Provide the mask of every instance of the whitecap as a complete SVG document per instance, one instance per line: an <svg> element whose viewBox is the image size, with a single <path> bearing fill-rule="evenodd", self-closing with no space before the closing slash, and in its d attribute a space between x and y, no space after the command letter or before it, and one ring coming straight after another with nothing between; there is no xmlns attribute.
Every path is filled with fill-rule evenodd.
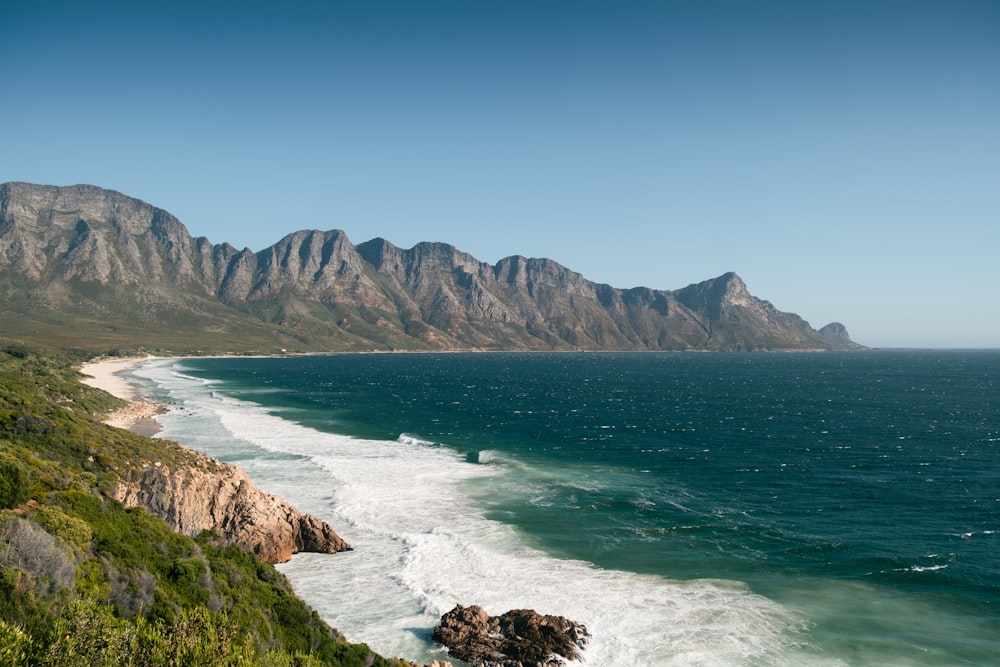
<svg viewBox="0 0 1000 667"><path fill-rule="evenodd" d="M473 452L468 459L471 462L481 464L493 464L503 462L503 455L498 450L481 450L483 451Z"/></svg>
<svg viewBox="0 0 1000 667"><path fill-rule="evenodd" d="M431 441L426 440L417 436L405 433L401 433L398 437L396 441L401 444L412 445L432 445L437 444Z"/></svg>
<svg viewBox="0 0 1000 667"><path fill-rule="evenodd" d="M382 654L426 662L444 657L429 640L431 627L456 603L479 604L495 615L516 608L532 608L542 613L563 615L586 625L593 635L583 657L590 665L790 665L838 663L803 653L805 619L737 582L709 579L686 581L599 568L587 562L555 558L528 545L510 525L488 519L476 498L484 479L516 473L520 466L470 465L465 457L445 447L412 446L431 443L404 433L396 441L359 439L322 432L281 419L260 406L226 397L218 388L170 371L179 362L162 361L144 365L141 375L156 384L164 403L173 401L176 408L161 417L162 435L224 460L234 456L261 487L330 522L356 550L336 555L302 554L280 567L301 596L352 641L364 641ZM482 450L477 462L492 460L490 450Z"/></svg>

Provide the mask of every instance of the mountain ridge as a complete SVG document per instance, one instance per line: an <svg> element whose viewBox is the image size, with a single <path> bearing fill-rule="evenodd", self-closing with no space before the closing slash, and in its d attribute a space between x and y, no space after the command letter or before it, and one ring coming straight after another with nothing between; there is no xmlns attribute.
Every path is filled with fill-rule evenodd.
<svg viewBox="0 0 1000 667"><path fill-rule="evenodd" d="M673 291L638 287L623 289L593 282L553 260L514 255L489 265L447 243L423 242L405 250L380 237L354 245L342 230L299 229L259 252L192 236L178 219L165 210L124 194L90 185L56 186L13 182L0 185L0 332L59 339L59 318L72 320L77 333L98 343L154 347L193 345L200 351L271 352L278 351L441 350L846 350L848 341L824 336L795 314L783 312L753 295L734 272Z"/></svg>

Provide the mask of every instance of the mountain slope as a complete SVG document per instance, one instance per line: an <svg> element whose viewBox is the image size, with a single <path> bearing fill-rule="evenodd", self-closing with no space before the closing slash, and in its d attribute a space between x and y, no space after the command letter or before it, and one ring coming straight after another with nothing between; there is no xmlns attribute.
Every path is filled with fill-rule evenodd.
<svg viewBox="0 0 1000 667"><path fill-rule="evenodd" d="M85 340L95 347L139 346L177 351L317 351L384 349L544 349L647 350L840 349L840 341L822 336L798 316L782 312L750 294L742 280L732 273L678 290L621 289L593 282L551 260L513 256L489 265L445 243L421 243L405 251L380 238L354 246L342 231L299 230L258 253L194 237L168 212L119 193L86 185L62 187L6 182L0 188L0 332L62 343Z"/></svg>

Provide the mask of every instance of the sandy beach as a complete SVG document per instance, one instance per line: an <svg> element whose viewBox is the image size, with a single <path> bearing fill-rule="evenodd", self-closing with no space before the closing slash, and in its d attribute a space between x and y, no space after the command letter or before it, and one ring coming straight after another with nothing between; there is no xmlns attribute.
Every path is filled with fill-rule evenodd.
<svg viewBox="0 0 1000 667"><path fill-rule="evenodd" d="M100 389L129 402L124 408L105 415L102 421L109 425L130 430L143 435L152 435L160 429L154 417L164 411L162 406L144 399L141 393L139 385L127 379L123 374L153 357L135 357L133 358L109 358L86 363L78 368L86 377L82 380L85 384Z"/></svg>

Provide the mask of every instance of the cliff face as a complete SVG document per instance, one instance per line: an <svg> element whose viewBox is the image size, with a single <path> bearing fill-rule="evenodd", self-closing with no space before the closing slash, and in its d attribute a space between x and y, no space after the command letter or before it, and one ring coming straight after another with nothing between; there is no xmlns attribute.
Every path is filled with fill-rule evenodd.
<svg viewBox="0 0 1000 667"><path fill-rule="evenodd" d="M842 323L836 322L832 322L819 329L818 333L838 347L845 349L858 349L863 347L852 340L846 328Z"/></svg>
<svg viewBox="0 0 1000 667"><path fill-rule="evenodd" d="M676 291L621 289L593 282L551 260L512 256L491 266L445 243L421 243L405 251L380 238L354 246L342 231L299 231L258 253L191 237L181 223L167 212L121 194L91 186L62 187L9 183L0 185L0 308L23 328L8 333L23 334L37 323L61 321L67 313L84 316L79 326L117 331L134 344L148 340L196 338L202 345L224 349L305 350L398 349L563 349L626 350L837 349L839 340L822 336L803 320L751 295L739 277L732 273Z"/></svg>
<svg viewBox="0 0 1000 667"><path fill-rule="evenodd" d="M37 280L47 279L76 280L104 285L142 285L165 295L171 294L171 287L199 285L210 293L218 277L214 270L235 250L222 246L216 249L203 238L193 239L175 217L163 210L116 192L85 185L61 188L20 183L0 184L0 266L16 267L26 277Z"/></svg>
<svg viewBox="0 0 1000 667"><path fill-rule="evenodd" d="M329 525L311 515L304 515L279 497L267 494L256 487L242 470L229 464L217 463L195 452L190 452L192 463L184 466L148 463L119 482L112 497L128 506L140 506L162 519L177 532L193 537L206 530L215 531L226 543L234 543L254 553L263 560L273 563L285 562L298 552L333 553L352 549Z"/></svg>
<svg viewBox="0 0 1000 667"><path fill-rule="evenodd" d="M726 349L806 349L814 345L818 333L796 314L778 311L771 303L752 296L744 282L734 273L729 272L718 278L689 286L674 293L678 301L693 311L707 314L701 321L705 326L710 346Z"/></svg>

